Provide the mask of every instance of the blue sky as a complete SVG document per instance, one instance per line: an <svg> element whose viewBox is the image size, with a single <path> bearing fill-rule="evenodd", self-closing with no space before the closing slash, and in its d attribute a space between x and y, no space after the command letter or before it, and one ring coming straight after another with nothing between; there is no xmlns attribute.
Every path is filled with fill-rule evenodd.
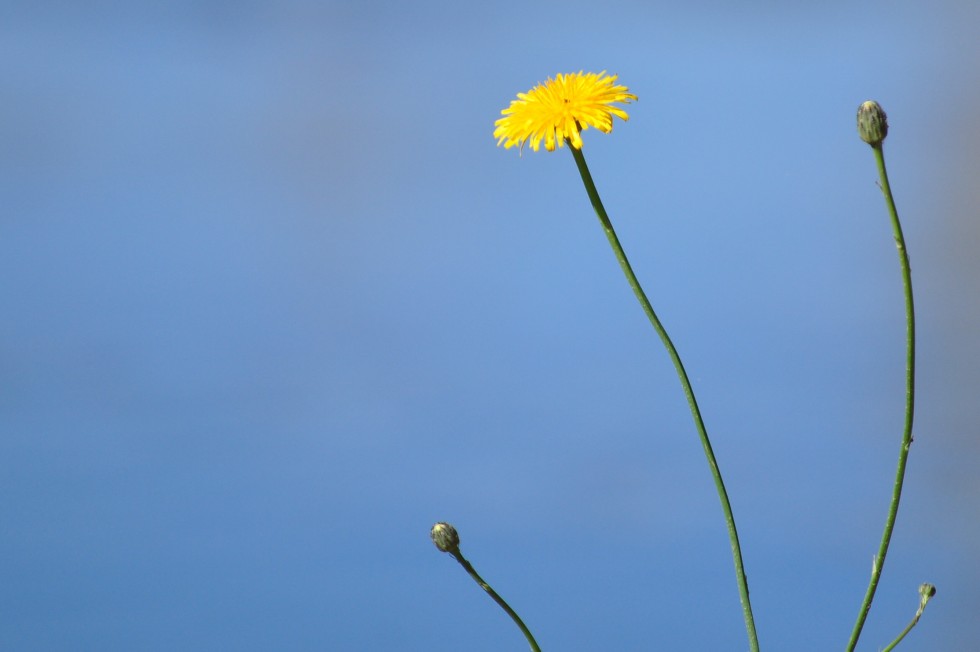
<svg viewBox="0 0 980 652"><path fill-rule="evenodd" d="M777 3L522 3L258 2L10 3L0 24L0 316L0 648L14 650L525 650L522 636L462 571L427 539L430 524L445 519L459 527L463 552L525 618L545 650L746 649L723 520L677 379L608 249L569 155L496 149L491 124L515 95L559 72L609 70L640 97L610 136L586 132L585 156L636 270L687 363L733 500L763 649L826 650L844 647L865 588L885 515L902 426L904 329L899 269L871 152L855 135L854 112L863 99L877 99L889 114L888 162L912 260L919 321L916 433L898 527L861 649L880 649L912 618L921 581L940 589L904 650L966 650L980 646L980 483L977 479L980 373L978 89L980 8L974 2L824 3L803 8Z"/></svg>

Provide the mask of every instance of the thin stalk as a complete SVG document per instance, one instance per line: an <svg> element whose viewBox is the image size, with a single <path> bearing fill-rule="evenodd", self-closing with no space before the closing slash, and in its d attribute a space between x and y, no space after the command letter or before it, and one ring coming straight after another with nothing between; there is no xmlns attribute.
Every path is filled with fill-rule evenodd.
<svg viewBox="0 0 980 652"><path fill-rule="evenodd" d="M887 646L880 652L891 652L918 623L928 602L935 594L935 587L930 584L923 584L920 588L920 604L913 618L903 631Z"/></svg>
<svg viewBox="0 0 980 652"><path fill-rule="evenodd" d="M900 502L910 447L913 440L912 432L914 405L915 353L915 319L910 265L901 226L887 176L882 144L872 145L879 173L881 188L888 208L901 267L906 311L906 393L905 422L891 500L878 552L874 560L871 578L846 650L853 652L859 638L872 604L888 550Z"/></svg>
<svg viewBox="0 0 980 652"><path fill-rule="evenodd" d="M457 547L448 551L478 584L512 619L520 629L529 643L532 652L541 652L539 647L530 631L519 616L495 591L477 572L468 560L465 559Z"/></svg>
<svg viewBox="0 0 980 652"><path fill-rule="evenodd" d="M724 514L730 541L741 604L751 651L758 652L759 644L749 595L749 591L734 517L728 496L693 389L680 357L667 332L654 310L634 273L601 200L581 151L568 143L591 202L620 266L644 312L663 343L672 361L686 397L716 488Z"/></svg>

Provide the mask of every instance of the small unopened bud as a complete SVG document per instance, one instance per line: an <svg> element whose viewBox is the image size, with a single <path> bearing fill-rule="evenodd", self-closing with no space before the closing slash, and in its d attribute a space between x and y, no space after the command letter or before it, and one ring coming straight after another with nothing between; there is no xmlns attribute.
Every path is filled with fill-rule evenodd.
<svg viewBox="0 0 980 652"><path fill-rule="evenodd" d="M451 524L443 522L437 522L431 529L430 534L432 541L439 550L443 552L454 552L458 551L460 539L456 530Z"/></svg>
<svg viewBox="0 0 980 652"><path fill-rule="evenodd" d="M865 101L859 108L857 114L857 127L860 138L873 147L880 145L887 135L888 129L887 117L883 109L876 101Z"/></svg>
<svg viewBox="0 0 980 652"><path fill-rule="evenodd" d="M931 598L936 594L936 588L934 585L927 583L923 583L919 588L919 592L921 599L923 603L927 601Z"/></svg>

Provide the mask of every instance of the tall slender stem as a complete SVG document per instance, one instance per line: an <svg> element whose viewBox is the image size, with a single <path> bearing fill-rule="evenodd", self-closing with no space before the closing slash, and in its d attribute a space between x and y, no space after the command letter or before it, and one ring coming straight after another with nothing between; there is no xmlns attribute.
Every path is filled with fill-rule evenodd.
<svg viewBox="0 0 980 652"><path fill-rule="evenodd" d="M888 550L900 502L910 447L913 440L912 432L914 404L915 356L915 325L911 270L902 230L887 176L882 143L872 145L878 169L882 191L889 211L893 232L901 266L906 312L906 393L905 422L891 500L878 552L874 560L871 578L846 650L852 652L859 638L872 604Z"/></svg>
<svg viewBox="0 0 980 652"><path fill-rule="evenodd" d="M510 617L523 633L529 644L532 652L540 652L540 649L532 634L520 617L496 591L480 576L469 561L465 559L457 547L449 551L457 561L477 583Z"/></svg>
<svg viewBox="0 0 980 652"><path fill-rule="evenodd" d="M742 609L751 650L758 652L759 646L734 516L720 470L690 381L680 357L667 332L654 310L634 273L601 200L581 151L568 143L591 202L620 266L644 312L663 343L672 361L686 397L716 488L724 514L730 541Z"/></svg>

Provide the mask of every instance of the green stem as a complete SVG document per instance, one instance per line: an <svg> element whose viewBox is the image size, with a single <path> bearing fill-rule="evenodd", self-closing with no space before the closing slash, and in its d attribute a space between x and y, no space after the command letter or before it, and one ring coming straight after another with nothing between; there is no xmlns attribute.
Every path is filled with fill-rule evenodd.
<svg viewBox="0 0 980 652"><path fill-rule="evenodd" d="M895 241L899 256L903 282L906 313L906 393L905 422L892 496L879 549L874 561L871 578L846 650L853 652L859 638L872 604L888 550L900 502L910 447L913 440L912 431L914 403L915 349L915 325L911 270L902 230L887 176L882 145L872 145L877 164L882 191L889 211Z"/></svg>
<svg viewBox="0 0 980 652"><path fill-rule="evenodd" d="M758 652L759 646L750 600L748 586L734 517L728 496L693 389L680 357L669 336L654 310L635 275L603 205L581 151L568 143L593 207L624 274L650 322L666 348L673 363L688 403L716 488L724 514L729 536L744 619L752 652Z"/></svg>
<svg viewBox="0 0 980 652"><path fill-rule="evenodd" d="M914 627L918 622L921 616L922 611L918 611L912 620L903 631L899 634L897 638L890 643L887 647L883 648L881 652L891 652L905 637Z"/></svg>
<svg viewBox="0 0 980 652"><path fill-rule="evenodd" d="M526 638L531 648L532 652L541 652L539 647L530 631L519 616L494 590L490 585L486 583L473 567L468 560L465 559L457 547L455 550L449 550L450 553L477 583L512 619L520 629Z"/></svg>

